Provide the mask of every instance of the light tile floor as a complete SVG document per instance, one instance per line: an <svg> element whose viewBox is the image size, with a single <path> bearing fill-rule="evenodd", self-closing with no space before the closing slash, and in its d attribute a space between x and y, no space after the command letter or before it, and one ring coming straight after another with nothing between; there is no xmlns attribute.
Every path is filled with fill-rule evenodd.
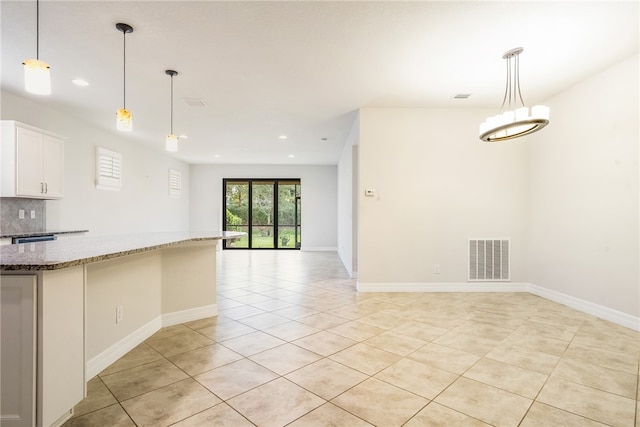
<svg viewBox="0 0 640 427"><path fill-rule="evenodd" d="M640 348L640 333L526 293L357 293L335 253L256 251L223 251L218 260L218 316L164 328L95 377L88 383L88 397L77 405L74 417L64 426L287 426L298 427L329 426L525 426L640 426L638 375Z"/></svg>

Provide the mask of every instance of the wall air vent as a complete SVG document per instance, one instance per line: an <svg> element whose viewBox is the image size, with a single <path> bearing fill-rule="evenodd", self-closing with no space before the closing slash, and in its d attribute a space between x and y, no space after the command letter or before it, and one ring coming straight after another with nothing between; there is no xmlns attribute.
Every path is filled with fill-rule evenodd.
<svg viewBox="0 0 640 427"><path fill-rule="evenodd" d="M468 281L510 281L510 243L509 239L469 239L469 272Z"/></svg>
<svg viewBox="0 0 640 427"><path fill-rule="evenodd" d="M466 99L470 97L471 95L472 94L465 93L461 93L453 96L453 99Z"/></svg>

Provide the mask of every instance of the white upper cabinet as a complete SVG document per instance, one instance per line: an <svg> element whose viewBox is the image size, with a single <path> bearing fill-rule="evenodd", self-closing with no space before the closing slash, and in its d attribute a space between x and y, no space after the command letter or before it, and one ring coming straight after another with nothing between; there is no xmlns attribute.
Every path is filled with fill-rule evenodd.
<svg viewBox="0 0 640 427"><path fill-rule="evenodd" d="M2 173L1 197L18 197L48 199L63 198L64 167L64 142L62 138L45 131L14 121L2 121L1 159Z"/></svg>

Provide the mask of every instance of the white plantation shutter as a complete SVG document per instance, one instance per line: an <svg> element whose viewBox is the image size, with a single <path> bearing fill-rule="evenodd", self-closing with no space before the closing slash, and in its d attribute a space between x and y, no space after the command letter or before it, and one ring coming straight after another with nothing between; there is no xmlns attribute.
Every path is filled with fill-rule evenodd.
<svg viewBox="0 0 640 427"><path fill-rule="evenodd" d="M180 197L181 193L181 171L173 169L169 169L169 197Z"/></svg>
<svg viewBox="0 0 640 427"><path fill-rule="evenodd" d="M96 188L100 190L119 191L122 184L122 155L119 153L99 147L97 147L96 154Z"/></svg>

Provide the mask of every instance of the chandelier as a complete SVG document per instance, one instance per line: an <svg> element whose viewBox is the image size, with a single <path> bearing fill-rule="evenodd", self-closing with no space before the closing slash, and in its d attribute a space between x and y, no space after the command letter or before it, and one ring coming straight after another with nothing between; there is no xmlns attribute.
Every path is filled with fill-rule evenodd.
<svg viewBox="0 0 640 427"><path fill-rule="evenodd" d="M542 105L536 105L530 109L525 106L520 90L519 67L519 56L523 51L522 46L507 51L503 56L507 64L507 78L504 97L500 111L498 115L488 117L479 127L479 138L486 142L499 142L527 135L540 130L549 123L549 107ZM503 111L506 103L508 111ZM519 99L521 107L517 107Z"/></svg>

